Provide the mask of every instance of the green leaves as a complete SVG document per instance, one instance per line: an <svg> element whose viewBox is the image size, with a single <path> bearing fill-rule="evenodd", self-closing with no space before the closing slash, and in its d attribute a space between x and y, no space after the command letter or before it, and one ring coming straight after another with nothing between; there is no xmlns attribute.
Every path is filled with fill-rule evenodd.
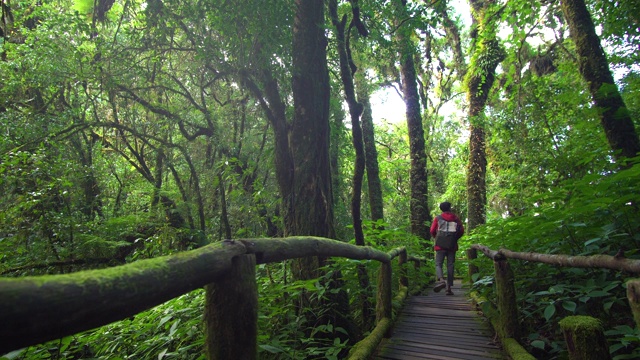
<svg viewBox="0 0 640 360"><path fill-rule="evenodd" d="M577 308L577 304L573 301L563 301L562 303L562 307L569 312L573 314L574 313L575 313Z"/></svg>
<svg viewBox="0 0 640 360"><path fill-rule="evenodd" d="M550 304L545 307L544 312L544 316L545 320L549 321L553 316L556 313L555 302L551 302Z"/></svg>

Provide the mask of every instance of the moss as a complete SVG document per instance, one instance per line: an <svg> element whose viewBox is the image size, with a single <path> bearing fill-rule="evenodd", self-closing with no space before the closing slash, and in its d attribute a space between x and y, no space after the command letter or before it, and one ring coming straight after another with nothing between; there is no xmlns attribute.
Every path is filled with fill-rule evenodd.
<svg viewBox="0 0 640 360"><path fill-rule="evenodd" d="M505 351L509 356L513 360L535 360L535 357L528 353L515 339L511 338L502 339L502 344Z"/></svg>
<svg viewBox="0 0 640 360"><path fill-rule="evenodd" d="M2 278L0 281L4 290L15 288L11 285L23 284L26 286L38 288L52 285L61 286L65 285L83 287L88 286L93 287L98 287L107 290L113 286L118 286L118 279L132 278L138 276L153 273L160 276L157 280L161 281L170 280L168 271L171 264L182 263L194 260L206 253L221 247L218 243L196 250L150 259L141 260L136 262L116 267L93 270L88 270L67 274L48 275L16 278ZM11 296L11 292L7 293L3 292L3 296Z"/></svg>
<svg viewBox="0 0 640 360"><path fill-rule="evenodd" d="M348 359L351 360L364 360L368 359L373 353L384 336L384 334L388 332L392 324L392 320L388 318L382 318L377 325L371 333L371 334L364 339L354 345L350 351Z"/></svg>
<svg viewBox="0 0 640 360"><path fill-rule="evenodd" d="M527 351L518 341L511 337L506 337L498 331L500 329L499 316L498 310L493 305L493 304L484 298L479 296L477 292L473 291L469 293L472 301L482 307L484 314L490 321L493 327L498 334L505 353L507 353L512 360L529 360L536 358L527 352Z"/></svg>
<svg viewBox="0 0 640 360"><path fill-rule="evenodd" d="M627 282L627 294L628 302L632 312L634 319L636 323L636 326L640 327L640 279L632 279Z"/></svg>
<svg viewBox="0 0 640 360"><path fill-rule="evenodd" d="M19 304L25 297L37 291L47 292L51 294L80 296L95 294L96 292L107 293L120 290L130 294L138 293L141 285L145 290L154 285L143 281L127 281L131 279L147 279L156 283L167 283L180 277L193 266L171 266L175 264L199 263L198 259L207 253L214 251L221 246L213 245L208 247L188 252L135 262L130 264L109 268L81 271L69 274L50 275L16 278L0 278L0 287L2 287L2 304Z"/></svg>
<svg viewBox="0 0 640 360"><path fill-rule="evenodd" d="M494 261L495 275L495 280L497 299L497 305L500 321L500 325L497 331L504 337L511 337L518 338L520 332L520 328L518 320L518 312L516 298L516 292L514 282L514 276L509 263L506 261Z"/></svg>
<svg viewBox="0 0 640 360"><path fill-rule="evenodd" d="M567 328L579 331L583 329L582 331L596 331L602 329L602 324L598 319L588 316L576 315L578 316L570 316L563 319L559 323L562 328Z"/></svg>
<svg viewBox="0 0 640 360"><path fill-rule="evenodd" d="M607 343L604 334L602 324L599 320L589 316L570 316L558 322L563 331L570 359L579 359L584 360L609 359L610 357Z"/></svg>

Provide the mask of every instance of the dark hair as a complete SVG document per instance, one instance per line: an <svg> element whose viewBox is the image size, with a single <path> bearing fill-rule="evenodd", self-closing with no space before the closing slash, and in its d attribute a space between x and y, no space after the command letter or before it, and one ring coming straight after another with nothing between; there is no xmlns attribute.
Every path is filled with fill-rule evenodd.
<svg viewBox="0 0 640 360"><path fill-rule="evenodd" d="M446 212L451 210L451 203L449 202L441 202L439 208L440 206L441 211Z"/></svg>

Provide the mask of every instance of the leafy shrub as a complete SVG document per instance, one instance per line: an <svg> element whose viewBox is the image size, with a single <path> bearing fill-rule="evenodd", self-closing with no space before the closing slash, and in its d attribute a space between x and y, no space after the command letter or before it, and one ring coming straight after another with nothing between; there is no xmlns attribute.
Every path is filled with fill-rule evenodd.
<svg viewBox="0 0 640 360"><path fill-rule="evenodd" d="M637 252L640 247L640 185L637 181L640 176L640 165L636 161L633 166L624 170L588 175L579 180L574 180L529 200L533 206L522 216L496 219L477 229L463 240L464 246L479 242L492 248L505 248L516 251L574 255L621 254L628 258L640 258ZM564 342L557 323L562 317L570 315L589 315L600 319L604 322L614 359L624 359L640 356L636 333L626 328L635 326L630 319L624 284L629 274L597 269L557 268L544 264L510 261L515 274L533 274L529 277L516 275L516 285L522 324L529 333L523 342L529 344L531 353L540 358L555 358L563 354ZM475 288L488 298L495 301L486 286L492 283L492 266L485 260L477 259L483 271L475 277Z"/></svg>

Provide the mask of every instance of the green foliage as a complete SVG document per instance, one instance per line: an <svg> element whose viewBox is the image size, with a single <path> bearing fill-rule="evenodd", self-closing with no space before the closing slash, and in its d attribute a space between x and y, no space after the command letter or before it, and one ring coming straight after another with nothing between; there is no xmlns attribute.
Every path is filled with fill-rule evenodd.
<svg viewBox="0 0 640 360"><path fill-rule="evenodd" d="M23 360L57 359L157 359L169 358L178 359L203 359L204 340L201 319L204 308L204 290L198 290L179 297L130 318L93 330L17 351L9 359Z"/></svg>
<svg viewBox="0 0 640 360"><path fill-rule="evenodd" d="M640 201L637 179L640 174L640 164L636 161L631 168L586 175L582 179L568 181L546 193L536 195L528 200L533 206L521 216L496 219L464 238L464 244L480 243L496 248L503 247L516 251L577 255L614 254L620 250L629 258L638 258L637 248L640 244L640 225L637 205ZM535 277L516 276L519 307L523 322L529 333L527 339L534 355L547 358L561 353L564 345L556 323L566 315L589 315L601 319L607 329L616 329L629 324L629 312L624 285L628 275L611 271L584 269L563 269L541 264L510 261L515 274L535 273ZM638 356L637 342L631 341L632 337L613 331L609 331L610 351L620 359ZM492 296L486 287L493 279L479 275L474 286L486 297ZM482 260L481 269L491 272L491 265Z"/></svg>
<svg viewBox="0 0 640 360"><path fill-rule="evenodd" d="M194 2L126 2L114 5L103 23L86 16L109 2L107 1L10 2L12 21L0 24L4 35L0 41L0 189L0 272L8 275L65 272L158 256L189 248L201 240L222 238L225 221L234 237L265 236L282 230L282 211L275 178L273 130L258 95L248 90L248 80L257 82L259 92L268 92L263 77L271 76L291 117L291 38L295 6L292 1ZM612 254L622 248L628 257L638 257L638 165L621 172L614 167L597 115L575 65L572 44L564 39L565 29L556 4L511 1L488 10L477 41L485 56L472 56L470 77L498 61L506 50L507 59L498 67L495 97L489 100L485 118L488 161L488 224L462 240L463 246L475 242L516 250L577 254ZM397 45L393 40L395 31L405 32L413 50L422 86L429 161L429 204L450 200L463 219L466 211L465 169L468 161L464 119L442 115L443 105L462 98L459 69L454 69L450 34L443 35L442 17L425 4L410 1L404 18L399 20L391 2L359 2L369 37L351 36L352 52L361 72L376 86L398 86ZM530 347L561 357L562 345L554 325L561 316L592 313L608 321L613 354L621 359L635 355L638 335L622 320L624 275L583 270L563 270L518 263L516 273L537 275L519 278L520 306L527 319ZM20 352L26 358L198 358L202 345L200 324L203 293L197 291L119 323ZM349 344L339 339L344 330L331 323L312 328L292 300L305 293L320 300L332 290L325 279L292 283L288 263L260 266L261 306L261 358L336 357ZM406 124L377 124L376 135L385 206L385 221L364 223L368 243L382 250L406 245L410 254L431 258L431 246L408 234L410 152ZM637 35L635 2L590 2L617 73L622 74L621 91L632 117L640 120ZM340 88L333 86L331 142L335 152L335 212L339 238L349 239L351 181L353 152L341 107ZM337 261L327 272L340 271L356 317L360 316L359 299L362 291L351 261ZM549 54L557 72L538 77L529 68L537 45L539 54ZM482 290L492 283L490 262L480 257L475 286ZM470 37L459 20L464 54ZM410 276L418 284L428 280L428 271ZM371 279L375 279L377 263L365 264ZM552 30L556 34L553 45L541 35ZM174 216L182 218L185 227L170 226ZM505 24L512 30L506 35L496 30ZM497 35L504 48L492 46ZM339 10L350 13L346 2ZM303 309L320 313L328 309ZM455 104L464 112L466 103Z"/></svg>

